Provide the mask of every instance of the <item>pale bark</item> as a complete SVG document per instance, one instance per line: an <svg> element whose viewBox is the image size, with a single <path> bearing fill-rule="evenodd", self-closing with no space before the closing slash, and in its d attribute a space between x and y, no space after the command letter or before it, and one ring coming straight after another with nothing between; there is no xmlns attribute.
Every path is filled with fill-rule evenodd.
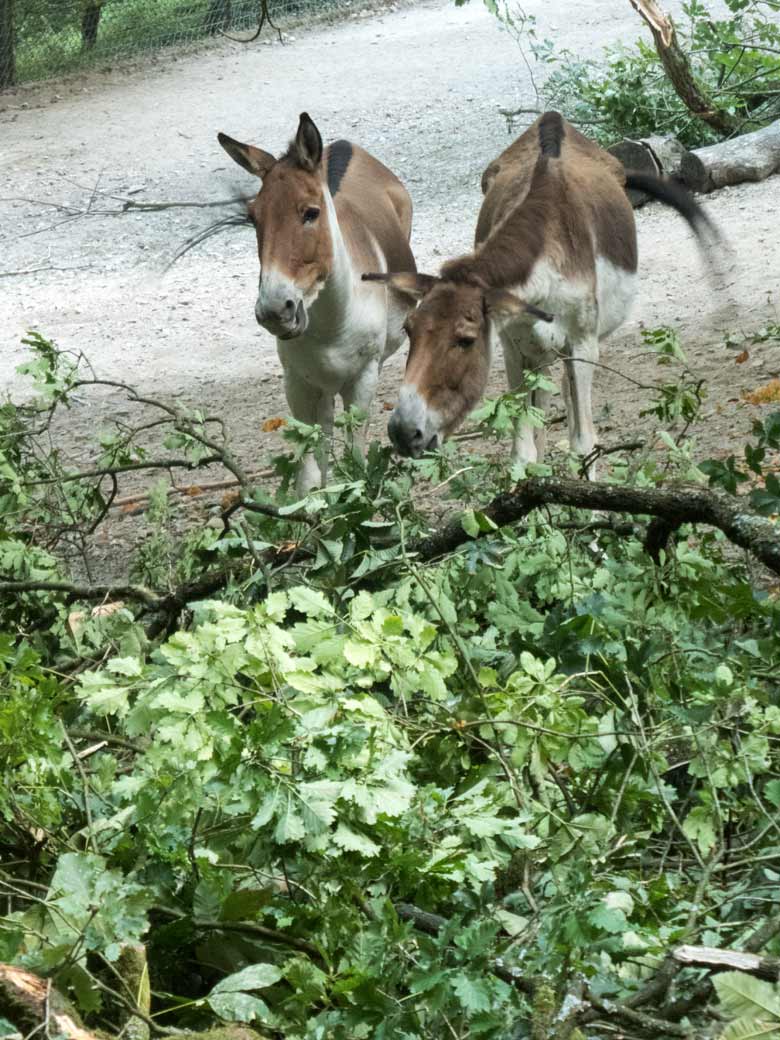
<svg viewBox="0 0 780 1040"><path fill-rule="evenodd" d="M738 131L738 124L730 114L719 108L696 80L688 56L680 46L672 19L661 10L655 0L628 0L650 28L658 55L670 81L679 97L694 116L722 134L730 134Z"/></svg>

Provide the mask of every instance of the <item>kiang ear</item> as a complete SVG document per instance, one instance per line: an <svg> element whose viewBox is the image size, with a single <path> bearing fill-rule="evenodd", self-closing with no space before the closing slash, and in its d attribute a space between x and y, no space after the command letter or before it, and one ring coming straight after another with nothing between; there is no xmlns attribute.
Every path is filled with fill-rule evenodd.
<svg viewBox="0 0 780 1040"><path fill-rule="evenodd" d="M217 133L219 143L232 159L250 173L260 178L264 178L276 162L275 157L271 154L253 146L244 144L222 133Z"/></svg>
<svg viewBox="0 0 780 1040"><path fill-rule="evenodd" d="M303 112L299 118L299 125L295 141L295 148L299 166L313 173L318 168L322 158L323 144L321 136L316 126L307 113Z"/></svg>
<svg viewBox="0 0 780 1040"><path fill-rule="evenodd" d="M488 317L495 320L504 321L524 314L535 320L551 323L554 319L552 315L520 299L508 290L493 289L486 291L484 297L485 309Z"/></svg>
<svg viewBox="0 0 780 1040"><path fill-rule="evenodd" d="M362 275L362 281L385 282L389 288L414 301L419 301L440 279L434 276L411 272L403 272L399 273L366 273Z"/></svg>

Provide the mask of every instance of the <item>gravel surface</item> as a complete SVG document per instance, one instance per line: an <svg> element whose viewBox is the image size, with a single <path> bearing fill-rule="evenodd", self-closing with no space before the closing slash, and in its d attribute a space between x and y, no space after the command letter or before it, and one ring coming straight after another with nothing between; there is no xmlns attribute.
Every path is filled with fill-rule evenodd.
<svg viewBox="0 0 780 1040"><path fill-rule="evenodd" d="M515 41L477 0L458 9L448 0L435 0L295 33L283 47L270 38L246 47L229 43L189 54L162 53L154 60L0 96L0 390L19 392L22 383L13 371L24 355L19 338L35 327L62 346L84 351L101 376L130 381L142 389L225 414L243 459L259 469L280 447L279 433L262 433L262 421L287 412L273 339L256 325L253 312L257 265L252 229L232 229L188 253L164 276L163 267L178 246L213 217L213 210L175 208L154 212L120 212L122 202L207 202L250 189L253 182L229 161L216 142L217 130L278 152L294 131L299 111L309 110L327 140L347 136L376 154L405 180L415 203L413 245L420 270L436 270L443 260L470 247L480 201L479 174L510 140L500 109L537 104L529 72ZM687 226L673 213L653 204L638 213L642 282L632 318L607 344L594 392L600 435L608 444L643 427L638 415L649 394L635 384L659 381L654 360L639 356L639 326L678 325L692 364L710 384L706 438L710 450L727 450L760 410L742 403L739 393L780 374L780 349L775 341L750 346L748 360L735 366L736 351L724 344L724 332L749 332L778 317L780 176L762 183L727 189L702 201L729 244L720 257L722 278L717 289L707 279ZM626 0L527 0L526 9L537 16L539 33L580 54L593 54L603 43L634 40L643 29ZM127 410L118 397L106 394L74 409L58 431L63 443L80 456L100 423ZM399 353L387 364L373 418L374 435L384 436L384 410L395 398L404 362ZM492 388L500 392L504 375L497 359Z"/></svg>

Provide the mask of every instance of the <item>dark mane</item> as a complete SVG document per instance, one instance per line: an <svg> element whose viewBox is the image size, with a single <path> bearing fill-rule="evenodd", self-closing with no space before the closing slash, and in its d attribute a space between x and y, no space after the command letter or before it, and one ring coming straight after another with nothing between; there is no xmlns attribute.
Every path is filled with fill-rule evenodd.
<svg viewBox="0 0 780 1040"><path fill-rule="evenodd" d="M327 154L327 164L326 175L328 187L332 196L336 197L353 156L353 147L351 143L345 140L338 140L329 146ZM295 138L288 145L286 150L280 157L278 161L294 168L302 168Z"/></svg>
<svg viewBox="0 0 780 1040"><path fill-rule="evenodd" d="M539 121L538 128L540 152L543 157L560 158L561 143L565 135L565 129L561 115L557 112L552 111L544 114Z"/></svg>
<svg viewBox="0 0 780 1040"><path fill-rule="evenodd" d="M335 197L339 190L343 178L348 168L352 158L353 150L351 143L345 140L339 140L330 145L328 150L327 169L327 182L331 195Z"/></svg>
<svg viewBox="0 0 780 1040"><path fill-rule="evenodd" d="M526 282L544 247L545 235L556 186L549 173L547 157L539 156L527 195L492 231L490 235L475 252L444 264L440 275L447 280L485 287L506 288Z"/></svg>

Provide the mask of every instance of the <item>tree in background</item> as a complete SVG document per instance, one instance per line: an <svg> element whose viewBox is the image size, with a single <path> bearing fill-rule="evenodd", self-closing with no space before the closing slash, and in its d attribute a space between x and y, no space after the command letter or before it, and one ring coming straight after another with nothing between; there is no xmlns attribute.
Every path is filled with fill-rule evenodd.
<svg viewBox="0 0 780 1040"><path fill-rule="evenodd" d="M15 54L14 0L0 0L0 89L13 85L16 81Z"/></svg>
<svg viewBox="0 0 780 1040"><path fill-rule="evenodd" d="M97 41L98 31L102 12L105 0L83 0L83 7L81 21L81 27L82 47L87 50L93 48Z"/></svg>

